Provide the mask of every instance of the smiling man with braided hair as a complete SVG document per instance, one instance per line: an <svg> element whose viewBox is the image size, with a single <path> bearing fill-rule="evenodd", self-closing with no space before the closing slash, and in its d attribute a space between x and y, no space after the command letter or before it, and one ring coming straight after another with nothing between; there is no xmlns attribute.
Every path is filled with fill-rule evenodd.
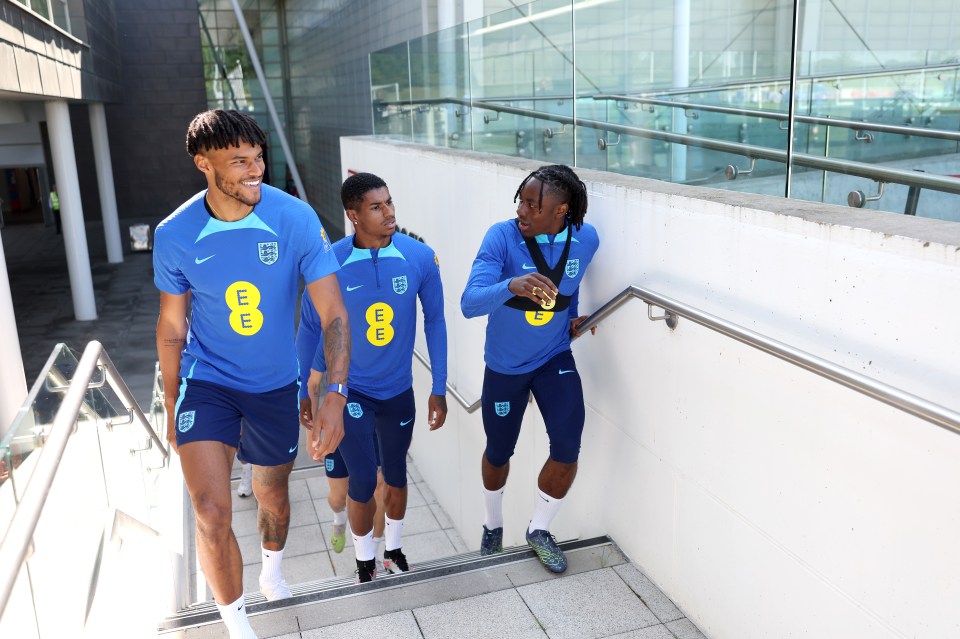
<svg viewBox="0 0 960 639"><path fill-rule="evenodd" d="M525 537L546 568L556 573L566 571L566 559L548 529L575 477L585 416L582 385L569 344L584 316L578 316L579 284L600 243L595 228L583 222L587 209L586 186L568 166L555 165L539 168L522 181L513 200L518 203L516 219L494 224L484 237L461 300L461 309L466 318L488 315L485 346L485 371L482 395L482 414L487 441L481 464L485 498L485 518L480 554L502 552L503 523L502 498L529 393L537 399L550 441L550 454L540 473L535 511Z"/></svg>

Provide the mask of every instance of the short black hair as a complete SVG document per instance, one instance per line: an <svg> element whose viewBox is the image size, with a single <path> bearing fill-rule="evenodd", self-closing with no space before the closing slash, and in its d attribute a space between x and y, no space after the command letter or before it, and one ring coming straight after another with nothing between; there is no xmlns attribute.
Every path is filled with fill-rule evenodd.
<svg viewBox="0 0 960 639"><path fill-rule="evenodd" d="M341 189L341 200L345 210L357 210L367 192L387 186L383 179L371 173L357 173L348 177L343 183Z"/></svg>
<svg viewBox="0 0 960 639"><path fill-rule="evenodd" d="M514 203L518 200L525 185L532 179L538 179L541 184L538 206L542 208L543 188L547 187L562 198L562 203L568 203L567 221L579 230L582 224L588 208L587 192L584 184L570 167L565 165L547 165L539 168L531 173L523 180L518 188L514 198Z"/></svg>
<svg viewBox="0 0 960 639"><path fill-rule="evenodd" d="M239 147L241 141L266 149L267 136L253 118L238 111L214 109L195 115L189 126L186 138L186 150L192 157L207 150Z"/></svg>

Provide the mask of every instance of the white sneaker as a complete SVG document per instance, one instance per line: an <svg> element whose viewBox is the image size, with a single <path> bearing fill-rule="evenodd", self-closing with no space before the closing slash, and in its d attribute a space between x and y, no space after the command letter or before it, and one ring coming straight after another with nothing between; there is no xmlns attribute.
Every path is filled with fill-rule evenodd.
<svg viewBox="0 0 960 639"><path fill-rule="evenodd" d="M260 581L260 591L268 601L272 601L291 597L291 592L285 580L281 578L279 582L267 583Z"/></svg>
<svg viewBox="0 0 960 639"><path fill-rule="evenodd" d="M252 465L247 463L241 463L241 477L237 489L238 496L242 498L252 495Z"/></svg>

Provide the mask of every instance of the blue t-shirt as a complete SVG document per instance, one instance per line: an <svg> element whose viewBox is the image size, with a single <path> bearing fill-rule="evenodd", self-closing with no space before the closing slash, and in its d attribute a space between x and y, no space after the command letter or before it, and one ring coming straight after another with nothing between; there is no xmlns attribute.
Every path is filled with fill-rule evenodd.
<svg viewBox="0 0 960 639"><path fill-rule="evenodd" d="M304 202L268 185L261 185L262 198L251 213L237 222L224 222L213 217L205 206L206 189L190 199L156 228L154 248L155 285L163 292L177 295L191 292L190 325L180 364L180 376L219 384L241 391L259 393L283 387L298 378L298 365L295 348L295 312L300 274L309 283L335 272L338 266L332 248L315 212Z"/></svg>
<svg viewBox="0 0 960 639"><path fill-rule="evenodd" d="M563 311L525 311L506 306L505 302L515 296L507 288L512 278L537 271L515 220L496 223L486 233L474 262L461 301L461 310L466 318L489 315L485 343L485 362L491 370L504 374L519 374L534 371L556 355L570 348L570 320L578 316L579 284L600 243L595 228L585 222L578 231L569 226L555 236L539 235L535 238L548 265L555 267L563 251L568 231L573 230L570 250L559 287L560 294L571 296L569 307Z"/></svg>
<svg viewBox="0 0 960 639"><path fill-rule="evenodd" d="M420 298L424 319L424 329L432 370L432 394L444 395L447 373L447 345L442 286L436 254L429 246L398 232L393 235L391 244L381 249L362 249L354 247L352 234L334 244L334 252L340 265L338 280L350 320L351 352L348 387L378 400L391 398L411 387L413 381L412 362L416 328L416 298ZM300 326L297 337L297 350L301 365L301 399L307 396L306 379L310 368L323 372L326 368L319 317L306 291L301 304Z"/></svg>

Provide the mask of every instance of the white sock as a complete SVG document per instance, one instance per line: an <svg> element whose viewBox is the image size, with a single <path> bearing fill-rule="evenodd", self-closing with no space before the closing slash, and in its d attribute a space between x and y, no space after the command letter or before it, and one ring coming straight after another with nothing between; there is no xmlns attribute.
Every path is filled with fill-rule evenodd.
<svg viewBox="0 0 960 639"><path fill-rule="evenodd" d="M374 537L373 540L375 547L375 553L377 558L382 558L383 554L384 537Z"/></svg>
<svg viewBox="0 0 960 639"><path fill-rule="evenodd" d="M228 630L230 639L257 639L246 614L244 597L242 594L239 599L229 604L223 605L217 604L221 617Z"/></svg>
<svg viewBox="0 0 960 639"><path fill-rule="evenodd" d="M541 530L549 531L551 523L559 510L563 500L562 498L555 498L548 495L539 489L536 501L535 511L529 526L528 531Z"/></svg>
<svg viewBox="0 0 960 639"><path fill-rule="evenodd" d="M385 550L389 551L397 549L401 547L401 539L404 522L404 519L395 520L385 516Z"/></svg>
<svg viewBox="0 0 960 639"><path fill-rule="evenodd" d="M491 491L484 488L485 508L485 519L484 524L489 531L503 526L502 504L505 487L500 489Z"/></svg>
<svg viewBox="0 0 960 639"><path fill-rule="evenodd" d="M356 559L362 561L367 561L375 558L376 546L373 540L373 529L365 535L361 536L352 533L352 537L354 542Z"/></svg>
<svg viewBox="0 0 960 639"><path fill-rule="evenodd" d="M260 580L263 583L277 583L282 581L281 565L284 549L274 551L262 548L262 566Z"/></svg>
<svg viewBox="0 0 960 639"><path fill-rule="evenodd" d="M347 520L347 513L346 509L338 512L334 511L333 514L333 525L342 525L346 524Z"/></svg>

